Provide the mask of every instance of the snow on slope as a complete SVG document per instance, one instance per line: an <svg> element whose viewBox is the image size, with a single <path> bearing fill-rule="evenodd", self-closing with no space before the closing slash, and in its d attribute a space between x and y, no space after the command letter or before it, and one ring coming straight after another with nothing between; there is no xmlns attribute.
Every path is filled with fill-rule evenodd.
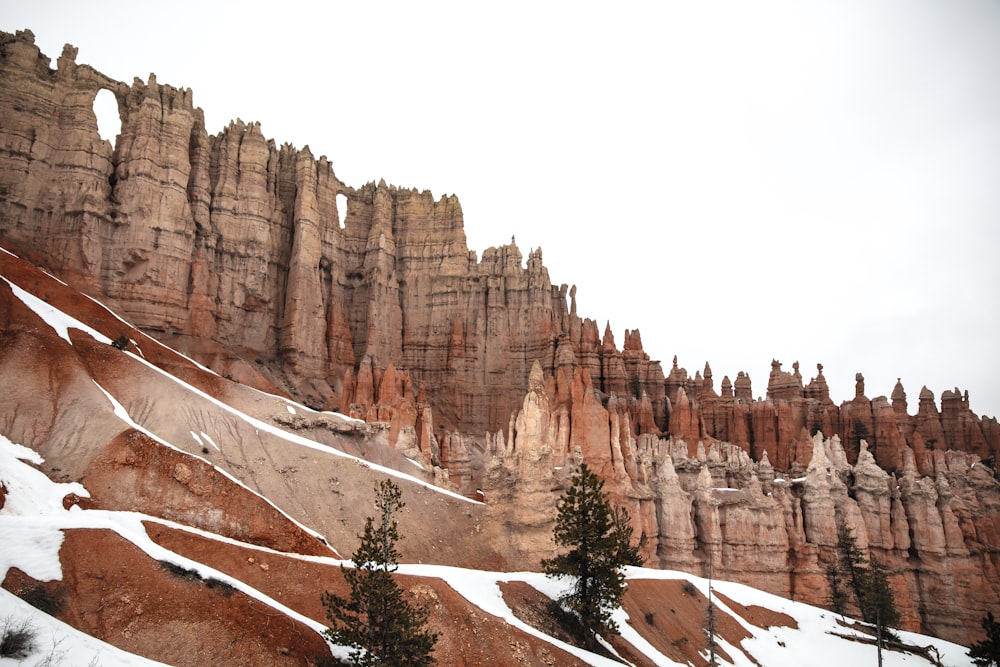
<svg viewBox="0 0 1000 667"><path fill-rule="evenodd" d="M243 582L162 547L149 538L142 522L153 522L193 532L207 538L232 543L237 541L139 513L63 508L63 498L71 493L87 498L87 490L79 484L58 484L24 461L40 465L42 459L33 450L11 442L0 433L0 483L7 489L0 515L0 580L12 566L43 582L62 577L59 554L65 528L99 528L113 530L156 560L165 560L222 581L320 632L323 625L285 606ZM737 647L720 642L737 665L836 667L846 664L875 664L875 646L845 640L835 634L865 636L862 632L843 626L831 612L774 596L739 584L715 581L712 587L739 604L759 606L793 616L798 628L776 626L765 630L749 624L719 600L719 610L732 616L752 635ZM403 564L399 573L442 579L476 607L593 665L621 664L558 641L517 618L500 593L500 582L525 582L555 600L566 584L532 572L502 573L433 565ZM72 650L73 657L98 655L101 665L145 665L158 664L121 651L80 633L26 604L5 591L0 591L0 620L7 615L29 619L56 643L56 650ZM336 456L347 457L382 473L444 493L449 493L406 474L374 464L257 420L172 376L141 357L132 357L170 380L252 425L296 444ZM111 339L28 293L5 278L15 295L69 343L68 329L78 329L107 344ZM964 647L930 637L899 632L904 641L920 646L934 644L948 667L972 665ZM678 665L655 650L629 623L623 610L614 615L625 639L657 665ZM679 572L630 568L628 579L677 579L690 581L704 593L708 593L708 581ZM911 667L931 664L921 656L885 652L884 667ZM121 419L167 445L174 446L138 425L111 394L101 388ZM343 562L332 558L283 554L290 557L336 565ZM289 409L311 412L308 408L290 403ZM199 434L218 449L218 445L204 432Z"/></svg>
<svg viewBox="0 0 1000 667"><path fill-rule="evenodd" d="M42 664L61 665L97 665L101 667L145 667L160 666L165 664L127 652L84 633L42 612L0 587L0 629L8 619L12 628L18 628L23 620L34 633L33 647L21 661L10 658L0 658L0 667L7 665L38 665Z"/></svg>
<svg viewBox="0 0 1000 667"><path fill-rule="evenodd" d="M148 361L144 357L125 351L133 359L194 395L245 422L254 428L297 445L335 456L348 458L377 472L423 486L435 492L476 505L477 501L434 485L411 475L366 460L290 432L253 417L183 381ZM62 338L72 345L68 330L75 329L86 333L102 344L110 344L112 339L23 289L5 277L0 276L10 287L15 296L45 322ZM115 406L116 414L132 427L141 429L148 435L166 444L166 440L144 428L129 415L103 386L102 390ZM326 412L322 414L346 421L359 421L337 413ZM305 412L316 412L306 407L283 399L290 405ZM100 303L95 301L112 316L121 319ZM216 466L221 474L232 477Z"/></svg>
<svg viewBox="0 0 1000 667"><path fill-rule="evenodd" d="M787 614L796 620L798 628L776 626L763 630L744 621L740 615L715 598L716 607L742 624L752 637L735 648L718 639L722 647L738 667L779 667L792 664L802 667L839 667L850 664L876 664L876 646L847 640L838 635L871 638L862 631L838 623L838 616L829 611L769 594L741 584L715 580L711 587L743 606L757 606ZM497 583L517 581L525 582L555 600L565 590L568 583L530 572L508 573L476 571L445 566L401 565L399 573L440 578L477 607L594 665L618 665L622 664L568 645L540 632L518 619L503 598ZM899 631L902 641L921 647L935 645L946 667L964 667L973 665L965 647L932 637ZM614 615L624 639L657 665L680 665L660 653L642 637L628 621L628 617L620 608ZM627 580L670 579L690 581L707 597L709 581L683 572L628 567ZM883 667L915 667L932 665L922 656L884 651Z"/></svg>
<svg viewBox="0 0 1000 667"><path fill-rule="evenodd" d="M150 521L185 529L171 522L136 513L61 507L65 494L88 495L82 485L56 483L25 462L42 463L38 454L0 435L0 481L7 490L4 507L0 511L0 534L5 535L0 550L0 580L10 567L17 567L40 581L62 578L59 556L63 528L110 528L156 560L165 560L224 582L321 633L323 625L285 606L243 582L207 566L169 551L149 538L141 522ZM755 605L788 614L795 619L799 628L773 627L766 630L748 624L719 600L716 605L742 623L752 636L738 647L721 644L737 665L782 665L791 663L821 667L874 661L874 646L847 641L831 633L865 635L839 624L834 613L781 598L738 584L716 581L713 588L740 604ZM499 582L522 581L555 599L566 583L533 572L507 573L470 570L446 566L403 564L399 573L442 579L476 607L591 664L605 666L620 664L558 641L518 619L502 597ZM948 666L972 665L963 647L939 640L903 632L903 640L922 646L934 643ZM659 665L676 664L651 647L630 624L621 610L615 615L625 639ZM708 581L679 572L629 568L628 579L688 579L707 595ZM929 663L919 656L885 652L885 667L913 667ZM43 624L55 639L65 636L68 642L82 642L54 619ZM2 607L21 617L25 612L5 595ZM293 557L336 565L342 563L336 559L288 554ZM209 538L232 542L203 531L192 531ZM148 664L152 663L105 662L102 656L102 664ZM42 612L32 611L33 619Z"/></svg>
<svg viewBox="0 0 1000 667"><path fill-rule="evenodd" d="M840 623L841 617L831 611L783 598L739 583L714 580L711 588L743 606L757 606L788 615L796 620L797 628L774 626L764 630L748 623L716 597L714 601L717 608L735 618L753 637L742 642L739 651L724 645L725 650L737 659L734 665L751 667L755 664L773 666L793 664L804 667L818 667L850 665L876 665L876 646L846 640L837 635L867 638L872 637L858 629ZM921 647L932 645L940 652L942 663L948 667L962 667L974 665L966 654L967 648L941 639L903 631L896 631L903 642ZM679 579L689 581L707 596L710 581L686 573L642 568L628 568L627 579ZM885 667L913 667L931 665L924 657L884 650L883 659ZM619 611L616 619L621 626L625 615ZM740 651L754 658L743 660ZM848 624L855 624L851 619L846 619Z"/></svg>
<svg viewBox="0 0 1000 667"><path fill-rule="evenodd" d="M41 463L37 453L0 436L0 481L7 490L4 507L0 511L0 531L5 538L0 549L0 579L10 567L17 567L40 581L62 578L59 556L63 528L110 528L156 560L165 560L225 582L283 614L321 632L325 626L285 606L243 582L196 561L178 555L149 539L142 521L161 523L231 543L235 541L138 513L62 508L62 498L67 494L88 495L82 485L56 483L25 462ZM735 583L716 581L712 587L739 604L759 606L787 614L796 620L798 628L776 626L765 630L748 624L716 598L717 608L739 620L752 636L738 647L721 644L738 666L795 664L819 667L874 663L875 647L845 640L831 633L864 637L863 633L839 624L831 612L781 598ZM433 565L402 564L399 573L442 579L476 607L593 665L606 666L621 664L556 640L519 619L504 600L498 583L517 581L527 583L554 600L567 584L534 572L502 573ZM910 633L900 633L904 640L922 647L933 643L941 653L945 665L956 667L972 664L962 646ZM624 638L658 665L677 664L656 651L629 623L623 611L615 613ZM687 579L707 595L708 581L675 571L629 568L628 579ZM930 664L919 656L885 652L885 667L913 667ZM75 642L82 641L53 619L42 624L57 639L65 635ZM0 607L19 617L26 613L6 593ZM329 557L287 555L337 566L343 562ZM102 656L102 664L154 664L147 662L106 662ZM33 619L44 615L30 607Z"/></svg>
<svg viewBox="0 0 1000 667"><path fill-rule="evenodd" d="M62 572L59 555L64 529L104 529L113 531L143 551L153 560L170 562L183 568L196 571L205 579L213 578L225 583L283 614L321 633L326 626L293 610L245 583L213 568L175 553L159 545L149 537L143 524L144 520L184 529L178 524L140 513L102 510L85 510L76 505L63 509L63 498L70 493L89 498L89 493L79 484L64 484L51 481L46 475L24 462L43 463L42 458L31 449L11 442L6 436L0 434L0 484L7 490L4 505L0 510L0 535L5 536L0 546L0 580L5 579L8 569L16 567L38 581L61 580ZM199 530L201 535L211 535ZM330 563L340 563L331 558Z"/></svg>

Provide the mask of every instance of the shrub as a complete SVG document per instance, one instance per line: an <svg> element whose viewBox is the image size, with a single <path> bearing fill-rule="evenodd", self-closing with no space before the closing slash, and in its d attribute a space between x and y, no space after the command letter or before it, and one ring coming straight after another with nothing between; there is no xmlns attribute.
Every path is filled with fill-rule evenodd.
<svg viewBox="0 0 1000 667"><path fill-rule="evenodd" d="M60 589L54 592L49 590L47 587L40 584L35 585L17 593L20 598L37 609L51 616L56 616L63 607L64 599L64 591Z"/></svg>
<svg viewBox="0 0 1000 667"><path fill-rule="evenodd" d="M129 337L124 332L111 342L112 347L123 351L127 348L130 341Z"/></svg>
<svg viewBox="0 0 1000 667"><path fill-rule="evenodd" d="M0 657L22 660L30 654L34 647L36 632L27 619L16 620L11 617L6 617L0 624Z"/></svg>
<svg viewBox="0 0 1000 667"><path fill-rule="evenodd" d="M202 577L200 573L195 570L187 568L172 562L161 559L158 563L160 567L176 577L188 581L201 581Z"/></svg>
<svg viewBox="0 0 1000 667"><path fill-rule="evenodd" d="M234 593L236 589L231 584L213 577L208 577L205 581L206 586L211 589L218 589L224 596L229 597Z"/></svg>

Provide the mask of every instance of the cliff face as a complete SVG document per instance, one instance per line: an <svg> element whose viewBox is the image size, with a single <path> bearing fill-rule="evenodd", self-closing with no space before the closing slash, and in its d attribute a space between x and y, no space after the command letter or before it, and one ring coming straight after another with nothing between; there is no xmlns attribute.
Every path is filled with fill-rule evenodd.
<svg viewBox="0 0 1000 667"><path fill-rule="evenodd" d="M539 248L524 257L514 242L477 255L468 250L459 200L377 183L354 188L339 181L328 159L265 139L258 124L238 121L210 136L191 92L149 80L120 83L75 62L76 50L67 45L54 70L26 32L0 35L0 242L117 308L132 322L240 382L380 423L389 445L436 467L436 480L470 495L483 488L494 521L508 528L513 554L530 562L548 553L555 502L573 464L584 460L601 475L613 496L631 508L638 532L648 536L650 562L701 572L712 561L716 575L749 581L775 592L824 603L823 571L842 521L894 568L909 624L964 642L985 610L996 606L1000 493L994 474L977 459L995 460L1000 441L998 422L971 413L967 394L945 391L939 409L926 387L912 416L901 384L887 398L868 399L859 373L855 399L835 405L821 371L807 382L773 362L765 400L754 400L750 377L723 378L717 393L710 366L692 376L675 361L668 374L644 352L639 331L627 331L620 350L610 330L576 313L575 288L551 285ZM117 99L123 128L114 146L99 137L92 105L99 90L110 90Z"/></svg>
<svg viewBox="0 0 1000 667"><path fill-rule="evenodd" d="M765 448L756 461L744 447L709 438L687 442L674 436L634 435L628 408L614 399L604 406L585 387L587 371L579 370L566 390L562 378L545 382L537 365L528 395L506 434L499 433L489 441L487 465L482 484L494 509L495 521L506 522L508 531L519 536L528 557L539 557L551 510L568 479L568 464L585 460L600 473L613 500L629 508L635 533L647 536L647 564L708 575L734 580L823 607L831 601L825 569L836 556L837 528L843 524L852 530L860 547L889 565L904 626L966 643L977 640L976 621L1000 600L997 566L1000 553L1000 487L994 470L980 462L978 456L954 450L925 452L925 473L917 463L914 449L904 443L899 446L900 466L894 474L880 466L863 438L852 460L838 436L802 435L807 447L796 445L791 475L780 471ZM777 398L777 414L799 410ZM677 407L692 405L681 388Z"/></svg>
<svg viewBox="0 0 1000 667"><path fill-rule="evenodd" d="M838 406L831 401L821 363L815 377L804 383L796 361L792 374L782 370L782 364L775 360L769 377L765 401L752 401L750 378L741 372L737 380L735 394L728 377L723 379L721 396L712 389L711 369L706 365L704 379L698 373L693 381L681 381L670 396L679 415L671 417L671 433L689 441L716 439L737 444L758 461L765 452L778 470L804 470L812 456L811 437L818 432L838 435L842 441L848 461L854 464L859 456L861 440L865 440L878 465L891 472L903 472L907 448L911 449L919 472L927 476L935 473L935 450L954 450L966 452L985 460L993 460L1000 448L996 418L981 418L970 411L968 393L957 390L942 393L940 413L936 407L933 394L927 387L922 388L917 415L908 415L907 393L898 381L888 399L884 396L868 399L863 374L857 373L855 398ZM670 376L686 378L686 371L676 369L676 364ZM680 398L676 392L684 388L695 399Z"/></svg>
<svg viewBox="0 0 1000 667"><path fill-rule="evenodd" d="M531 363L538 361L549 377L587 369L594 390L628 404L633 433L673 434L691 443L704 436L738 444L758 460L764 451L779 470L808 464L812 433L839 433L852 462L864 437L882 466L899 470L901 443L916 442L918 467L927 472L927 452L940 447L995 457L1000 437L995 420L981 420L968 410L968 397L945 391L940 412L923 392L917 416L906 416L905 392L894 392L893 404L862 395L838 409L830 400L822 372L805 387L797 366L791 375L774 362L765 402L753 402L749 377L725 378L717 395L710 368L692 378L675 363L669 375L644 352L639 331L627 331L620 351L610 330L576 314L575 289L550 284L540 248L524 258L515 243L484 251L481 261L467 248L459 200L375 183L354 189L339 181L328 159L266 140L258 124L235 121L217 135L208 135L191 91L158 83L154 76L127 86L75 62L76 49L67 45L54 71L28 32L0 37L0 139L0 231L4 242L115 305L134 322L238 379L267 388L278 387L305 401L374 419L393 417L422 432L422 447L430 452L447 430L481 433L503 429L524 395ZM93 102L99 90L110 90L117 98L123 127L114 147L98 136ZM404 398L415 405L398 416L391 406ZM436 424L413 417L432 406ZM383 374L392 365L391 382L382 387Z"/></svg>
<svg viewBox="0 0 1000 667"><path fill-rule="evenodd" d="M525 259L514 243L485 251L481 261L467 249L459 200L380 184L351 188L338 180L327 158L264 139L258 124L236 121L216 136L207 135L201 111L193 106L191 91L157 83L155 76L126 85L75 63L75 49L67 46L53 71L28 32L3 36L0 69L3 154L0 159L0 214L4 241L113 303L134 322L207 359L206 340L231 351L213 360L231 375L252 379L256 373L306 401L366 415L379 398L378 375L390 364L408 371L416 385L424 385L441 424L480 432L504 424L523 393L531 360L542 359L551 371L560 337L570 337L597 378L624 391L626 370L645 375L654 386L662 379L658 365L643 358L641 347L621 353L599 340L596 325L574 316L569 288L551 286L539 249ZM113 92L117 99L123 128L114 147L99 138L92 103L101 89ZM346 198L346 217L341 227L338 194Z"/></svg>

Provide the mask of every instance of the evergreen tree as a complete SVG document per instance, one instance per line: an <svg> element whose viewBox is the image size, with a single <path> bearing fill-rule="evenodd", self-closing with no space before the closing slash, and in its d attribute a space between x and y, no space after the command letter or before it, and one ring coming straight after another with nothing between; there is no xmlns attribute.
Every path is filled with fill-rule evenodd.
<svg viewBox="0 0 1000 667"><path fill-rule="evenodd" d="M718 647L716 637L715 610L715 606L710 596L707 606L705 621L706 647L709 652L709 656L708 667L718 667L717 654Z"/></svg>
<svg viewBox="0 0 1000 667"><path fill-rule="evenodd" d="M876 557L872 556L867 567L862 572L862 595L859 599L863 617L868 623L877 623L879 635L883 639L899 640L890 629L898 625L899 615L895 605L894 594L888 579L888 570Z"/></svg>
<svg viewBox="0 0 1000 667"><path fill-rule="evenodd" d="M892 588L888 578L888 570L875 556L871 557L867 562L851 530L842 524L838 528L838 561L827 568L827 575L830 580L834 609L841 613L849 598L848 594L840 588L841 577L846 577L855 596L864 621L876 625L880 640L898 640L897 636L889 629L898 625L899 617Z"/></svg>
<svg viewBox="0 0 1000 667"><path fill-rule="evenodd" d="M403 591L395 582L393 574L398 568L398 552L395 545L399 538L398 527L393 515L404 507L399 488L389 479L376 484L376 507L379 513L379 523L372 517L367 517L360 545L352 557L354 568L341 567L343 575L350 588L350 595L346 598L327 592L321 597L331 626L325 633L333 643L353 647L349 664L361 666L383 665L402 666L426 666L435 662L431 654L438 635L425 630L428 613L427 608L411 606L403 596Z"/></svg>
<svg viewBox="0 0 1000 667"><path fill-rule="evenodd" d="M624 507L615 505L612 509L612 528L616 539L617 549L615 560L623 565L641 567L644 561L641 551L646 542L645 533L637 543L633 545L633 530L629 513Z"/></svg>
<svg viewBox="0 0 1000 667"><path fill-rule="evenodd" d="M829 563L826 569L826 574L831 592L830 602L834 612L842 616L845 614L846 604L849 598L847 593L843 587L843 575L838 562L834 561Z"/></svg>
<svg viewBox="0 0 1000 667"><path fill-rule="evenodd" d="M995 621L992 612L987 612L986 616L981 620L981 624L986 634L986 639L972 645L967 654L978 667L1000 667L1000 623Z"/></svg>
<svg viewBox="0 0 1000 667"><path fill-rule="evenodd" d="M631 545L631 530L627 510L620 508L614 511L603 493L603 483L584 463L572 478L570 487L559 501L554 537L557 545L571 548L568 552L542 562L543 569L549 577L568 576L573 578L573 586L559 599L563 605L576 614L587 634L588 648L596 646L596 636L601 633L618 633L617 625L611 618L612 611L619 606L625 589L623 566L642 563L637 548Z"/></svg>
<svg viewBox="0 0 1000 667"><path fill-rule="evenodd" d="M704 629L706 634L706 648L709 653L708 667L718 667L717 656L716 625L715 621L716 617L713 595L712 557L710 553L708 564L708 598Z"/></svg>
<svg viewBox="0 0 1000 667"><path fill-rule="evenodd" d="M837 535L837 547L840 571L850 583L856 599L861 600L863 593L862 589L864 578L865 558L858 546L852 530L847 528L845 524L839 524ZM844 593L845 602L848 594Z"/></svg>

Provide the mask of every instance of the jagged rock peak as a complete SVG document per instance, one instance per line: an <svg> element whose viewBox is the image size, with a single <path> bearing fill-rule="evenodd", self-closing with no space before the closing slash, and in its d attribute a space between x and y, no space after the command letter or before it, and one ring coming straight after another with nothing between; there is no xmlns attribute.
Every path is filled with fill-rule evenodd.
<svg viewBox="0 0 1000 667"><path fill-rule="evenodd" d="M529 391L544 392L545 388L545 378L543 370L540 363L536 359L533 363L530 370L528 383L529 387Z"/></svg>
<svg viewBox="0 0 1000 667"><path fill-rule="evenodd" d="M610 321L606 321L606 325L602 339L602 347L606 350L617 350L611 325L610 326Z"/></svg>
<svg viewBox="0 0 1000 667"><path fill-rule="evenodd" d="M827 456L827 445L821 432L817 432L812 439L812 456L807 469L810 475L817 471L821 471L824 475L830 466L830 461Z"/></svg>
<svg viewBox="0 0 1000 667"><path fill-rule="evenodd" d="M748 374L743 371L739 371L734 386L734 390L735 396L738 400L750 402L753 401L751 380Z"/></svg>
<svg viewBox="0 0 1000 667"><path fill-rule="evenodd" d="M812 398L824 402L830 402L829 389L825 376L823 374L823 364L817 363L817 377L811 378L809 383L804 388L803 395L807 398Z"/></svg>
<svg viewBox="0 0 1000 667"><path fill-rule="evenodd" d="M790 400L801 397L803 393L802 378L798 371L798 361L793 364L794 373L789 373L781 369L782 363L773 358L771 365L766 396L771 399L784 400Z"/></svg>
<svg viewBox="0 0 1000 667"><path fill-rule="evenodd" d="M892 402L901 401L905 402L907 397L905 390L901 382L901 378L897 378L897 381L895 385L891 394L891 398Z"/></svg>

